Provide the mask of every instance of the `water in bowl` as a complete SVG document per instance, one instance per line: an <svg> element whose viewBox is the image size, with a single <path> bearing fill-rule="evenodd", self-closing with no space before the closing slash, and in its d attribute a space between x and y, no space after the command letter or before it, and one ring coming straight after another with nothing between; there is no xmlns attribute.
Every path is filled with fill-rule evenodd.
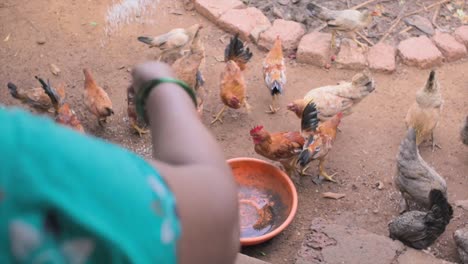
<svg viewBox="0 0 468 264"><path fill-rule="evenodd" d="M275 199L275 195L272 195L271 192L251 187L239 186L238 194L240 210L241 232L241 238L256 237L269 233L277 227L277 223L281 223L278 218L280 218L277 209L281 202L279 199Z"/></svg>

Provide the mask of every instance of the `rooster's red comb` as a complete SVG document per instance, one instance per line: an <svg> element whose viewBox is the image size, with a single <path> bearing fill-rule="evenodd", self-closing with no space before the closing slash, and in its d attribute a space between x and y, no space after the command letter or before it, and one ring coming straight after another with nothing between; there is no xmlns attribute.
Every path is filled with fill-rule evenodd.
<svg viewBox="0 0 468 264"><path fill-rule="evenodd" d="M263 128L263 126L259 125L261 126L256 126L250 130L250 134L253 134L258 132L262 130Z"/></svg>

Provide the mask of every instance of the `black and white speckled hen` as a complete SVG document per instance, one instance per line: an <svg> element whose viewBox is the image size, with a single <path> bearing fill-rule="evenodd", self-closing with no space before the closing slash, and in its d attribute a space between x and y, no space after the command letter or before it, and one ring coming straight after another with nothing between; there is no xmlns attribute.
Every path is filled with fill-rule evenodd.
<svg viewBox="0 0 468 264"><path fill-rule="evenodd" d="M444 231L453 216L453 210L444 195L440 190L434 189L430 191L429 198L431 202L431 208L428 212L416 211L407 212L399 216L391 221L388 226L391 238L400 240L402 242L406 245L418 249L424 249L430 246Z"/></svg>

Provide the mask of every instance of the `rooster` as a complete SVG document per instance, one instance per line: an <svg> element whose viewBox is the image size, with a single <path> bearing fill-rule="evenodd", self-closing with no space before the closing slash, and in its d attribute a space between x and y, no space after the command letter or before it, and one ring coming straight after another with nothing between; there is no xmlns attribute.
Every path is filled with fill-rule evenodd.
<svg viewBox="0 0 468 264"><path fill-rule="evenodd" d="M197 109L200 116L201 116L203 109L204 98L205 92L203 87L204 83L203 77L200 71L200 68L203 63L205 56L205 51L204 47L201 42L200 37L200 31L197 31L194 36L190 46L190 51L177 60L171 65L175 73L178 78L186 83L193 89L194 89L197 96L198 105Z"/></svg>
<svg viewBox="0 0 468 264"><path fill-rule="evenodd" d="M309 136L304 145L303 149L299 155L297 163L302 167L302 174L305 175L305 171L309 168L308 164L314 160L319 160L319 175L323 177L327 180L332 182L336 182L333 177L336 173L332 175L328 175L324 169L324 165L325 159L330 151L333 143L336 138L337 130L343 116L343 112L339 112L339 113L332 117L331 119L319 124L315 131L311 129L312 133ZM304 111L304 115L308 114L307 106ZM302 123L304 124L304 119Z"/></svg>
<svg viewBox="0 0 468 264"><path fill-rule="evenodd" d="M83 71L85 76L84 91L83 95L85 104L90 112L98 118L98 122L100 126L103 126L103 122L105 122L109 116L114 114L111 101L108 95L102 87L98 86L88 69L83 69Z"/></svg>
<svg viewBox="0 0 468 264"><path fill-rule="evenodd" d="M432 70L426 83L424 88L417 92L416 97L416 101L409 109L405 119L407 127L413 127L416 131L416 144L419 146L424 140L431 139L432 143L432 151L434 151L436 147L441 148L434 142L434 130L439 122L443 101L440 91L440 87L436 77L436 72Z"/></svg>
<svg viewBox="0 0 468 264"><path fill-rule="evenodd" d="M355 34L360 30L369 26L372 21L373 16L377 16L381 15L376 11L365 10L361 12L357 10L353 10L349 9L345 10L331 10L324 7L319 6L313 3L308 3L306 7L307 11L310 16L316 17L326 22L328 26L332 29L332 39L331 46L333 51L335 48L335 43L336 31L347 32L350 36L359 46L364 47L365 45L357 40Z"/></svg>
<svg viewBox="0 0 468 264"><path fill-rule="evenodd" d="M175 28L168 32L154 37L148 36L142 36L138 37L139 41L149 45L150 48L155 47L160 49L159 59L167 63L171 64L183 55L183 50L189 47L191 42L194 37L202 27L200 24L195 24L187 28Z"/></svg>
<svg viewBox="0 0 468 264"><path fill-rule="evenodd" d="M238 109L243 106L246 107L247 111L250 111L250 106L247 101L246 96L246 85L243 73L249 60L251 59L252 55L249 48L245 47L243 42L239 39L239 35L237 33L231 40L225 50L225 57L226 65L224 70L221 74L220 92L220 96L224 106L217 115L215 115L211 125L218 121L222 122L222 115L227 107L234 109Z"/></svg>
<svg viewBox="0 0 468 264"><path fill-rule="evenodd" d="M302 123L301 131L270 133L261 126L254 127L250 132L254 145L255 152L258 154L271 160L277 161L282 164L288 175L292 176L297 174L296 165L298 156L302 149L305 142L305 137L313 134L317 128L318 122L318 112L313 102L310 103L304 112L304 116Z"/></svg>
<svg viewBox="0 0 468 264"><path fill-rule="evenodd" d="M266 85L271 94L272 98L272 103L270 106L270 111L267 113L276 113L280 108L276 106L277 97L283 93L283 90L286 83L286 68L283 53L281 40L278 35L274 44L264 60L263 65L263 74Z"/></svg>
<svg viewBox="0 0 468 264"><path fill-rule="evenodd" d="M60 98L55 89L51 87L50 83L48 81L47 83L42 79L36 76L35 77L41 84L42 88L50 99L52 103L55 110L55 121L60 124L71 127L71 128L82 133L85 133L84 129L81 123L77 117L75 113L70 107L68 103L64 102L64 100ZM57 90L63 89L63 85L61 85Z"/></svg>
<svg viewBox="0 0 468 264"><path fill-rule="evenodd" d="M354 107L366 97L375 90L375 84L372 77L368 71L365 71L354 75L351 82L341 82L337 85L324 86L310 90L304 97L305 98L296 100L287 106L288 110L294 112L300 119L302 116L303 110L309 101L312 100L316 105L319 112L319 118L322 122L328 120L340 112L346 115L352 114L352 108Z"/></svg>
<svg viewBox="0 0 468 264"><path fill-rule="evenodd" d="M429 192L430 209L428 212L416 211L407 212L392 220L388 225L390 236L393 239L398 239L406 245L418 249L425 249L435 242L436 239L444 232L446 227L449 223L453 216L453 210L443 193L440 190L434 189Z"/></svg>
<svg viewBox="0 0 468 264"><path fill-rule="evenodd" d="M440 190L446 197L447 191L446 181L432 168L423 160L419 153L416 142L416 133L413 128L409 128L406 136L400 145L397 160L397 174L395 178L395 183L404 198L400 206L401 212L407 211L409 205L408 201L412 200L413 201L420 206L428 208L430 206L430 202L428 198L430 190L435 189Z"/></svg>
<svg viewBox="0 0 468 264"><path fill-rule="evenodd" d="M22 90L18 89L16 85L11 82L8 82L7 86L9 90L12 97L33 108L41 112L47 112L45 111L53 112L53 105L51 100L42 87L39 87L26 90ZM57 90L57 94L59 99L63 100L65 96L65 90L63 89L64 85L60 85Z"/></svg>

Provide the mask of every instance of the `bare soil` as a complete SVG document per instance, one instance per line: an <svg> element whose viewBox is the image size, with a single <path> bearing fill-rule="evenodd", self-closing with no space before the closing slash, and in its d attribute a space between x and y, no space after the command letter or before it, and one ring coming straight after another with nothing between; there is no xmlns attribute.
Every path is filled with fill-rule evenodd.
<svg viewBox="0 0 468 264"><path fill-rule="evenodd" d="M227 110L223 124L209 125L212 115L222 107L218 93L219 75L224 66L214 58L223 56L224 44L219 40L226 34L195 12L185 12L180 2L162 0L153 14L121 27L110 36L106 35L106 13L113 1L41 0L34 1L16 0L4 0L0 5L0 85L0 103L9 106L17 106L18 102L11 98L5 85L9 80L24 88L36 87L35 74L50 79L52 83L65 82L68 100L76 111L88 133L126 147L145 157L150 157L151 144L149 136L140 138L130 130L126 115L126 89L130 80L129 69L136 63L154 58L156 52L136 40L139 35L150 35L163 33L175 27L185 27L197 22L205 25L202 32L207 54L204 72L209 93L203 119L225 151L226 158L245 156L261 158L255 152L248 132L251 127L261 124L273 132L299 129L299 120L285 108L286 103L301 97L310 89L348 79L356 72L333 69L326 70L308 65L297 64L292 60L287 61L288 81L280 112L275 115L265 114L270 98L261 76L261 63L265 53L253 48L254 56L246 75L250 100L253 110L250 115L242 111ZM404 117L409 106L413 103L416 90L423 85L429 72L401 66L394 75L375 74L377 89L357 107L352 115L344 119L336 142L325 166L330 173L337 172L338 184L326 183L318 187L306 176L298 187L299 199L298 213L291 225L277 237L261 245L243 249L244 253L274 263L291 263L313 218L322 217L336 223L356 226L383 235L388 235L387 223L398 211L399 195L392 184L395 171L395 159L399 144L405 133ZM442 66L438 71L445 101L441 122L435 133L436 139L443 148L432 153L430 147L421 146L421 154L447 181L450 202L468 199L468 148L461 143L459 132L462 121L468 112L468 77L466 73L468 65L467 60ZM90 68L97 80L108 92L113 101L116 114L109 121L105 129L99 128L95 118L87 112L81 100L84 79L82 67ZM455 208L455 216L445 233L430 249L435 255L451 261L459 261L451 234L468 221L468 214L460 208ZM321 193L328 191L345 193L346 197L339 200L322 199ZM49 69L51 62L61 69L59 76L52 75ZM378 181L384 182L384 190L375 188ZM173 136L183 137L187 131L181 131ZM42 45L35 43L43 37L46 42Z"/></svg>

